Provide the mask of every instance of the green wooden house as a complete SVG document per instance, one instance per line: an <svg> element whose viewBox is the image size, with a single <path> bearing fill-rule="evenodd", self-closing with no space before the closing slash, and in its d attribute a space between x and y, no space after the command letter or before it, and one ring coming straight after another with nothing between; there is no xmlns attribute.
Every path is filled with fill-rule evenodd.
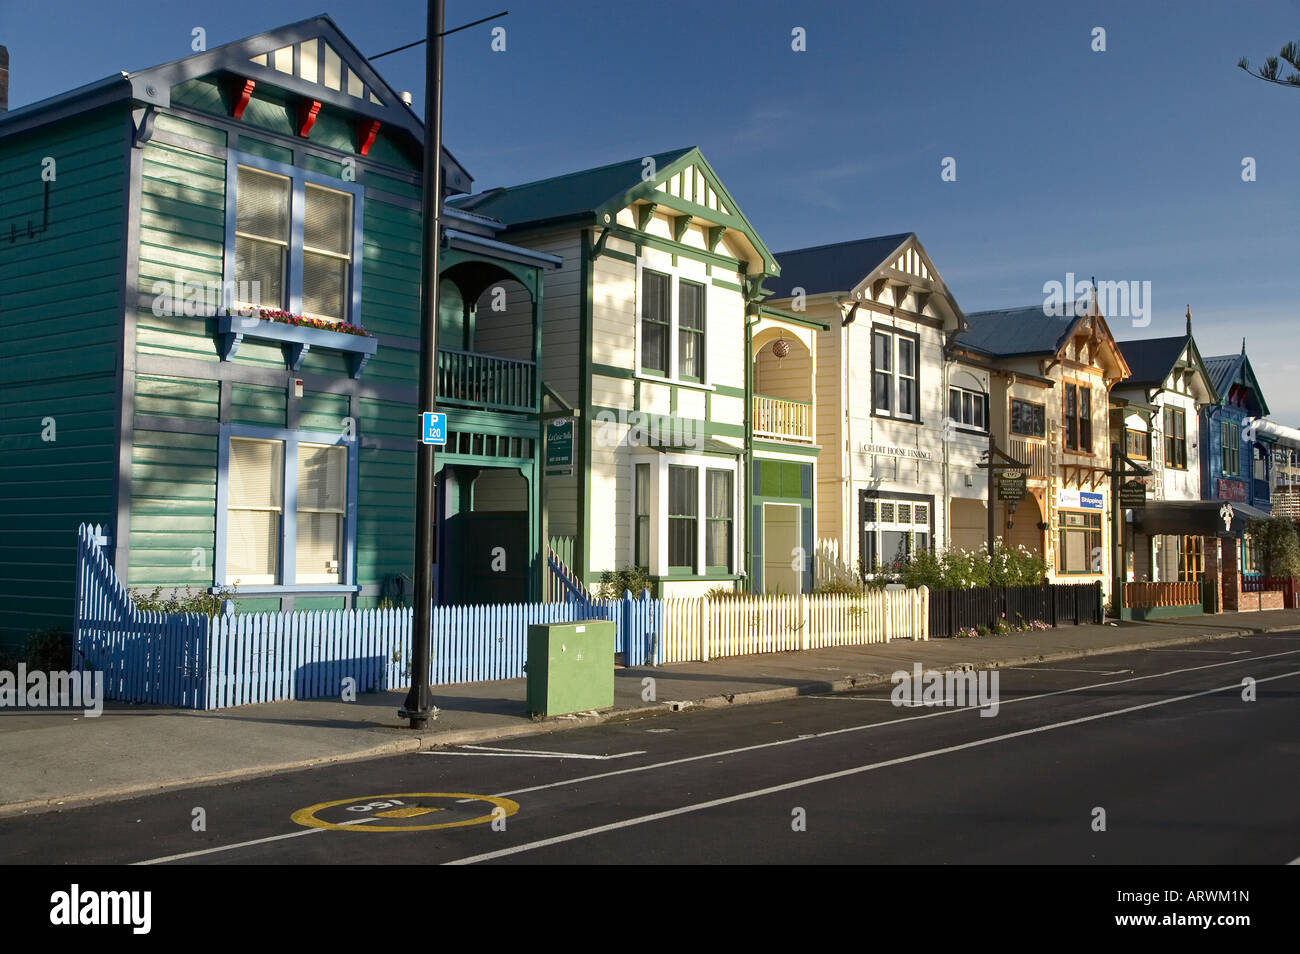
<svg viewBox="0 0 1300 954"><path fill-rule="evenodd" d="M240 610L334 608L408 597L414 545L413 504L420 293L421 121L327 17L316 17L141 72L122 73L0 116L0 470L4 543L0 555L0 641L13 645L32 628L69 625L73 609L75 529L80 522L103 523L116 572L131 587L204 590L236 585ZM538 475L543 273L561 265L560 257L501 242L502 222L470 211L447 212L442 257L439 372L440 405L449 415L449 444L439 458L437 586L442 602L521 600L541 595L542 552ZM473 180L448 152L442 156L446 193L469 193Z"/></svg>

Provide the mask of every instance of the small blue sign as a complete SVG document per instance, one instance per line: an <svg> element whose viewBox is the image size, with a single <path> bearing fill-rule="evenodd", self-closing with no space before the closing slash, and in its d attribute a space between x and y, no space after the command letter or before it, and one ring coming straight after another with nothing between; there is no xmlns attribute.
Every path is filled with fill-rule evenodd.
<svg viewBox="0 0 1300 954"><path fill-rule="evenodd" d="M445 413L437 412L423 412L422 419L422 443L441 446L445 446L447 438L447 417Z"/></svg>
<svg viewBox="0 0 1300 954"><path fill-rule="evenodd" d="M1088 509L1103 510L1103 498L1101 493L1080 492L1080 505L1082 509Z"/></svg>

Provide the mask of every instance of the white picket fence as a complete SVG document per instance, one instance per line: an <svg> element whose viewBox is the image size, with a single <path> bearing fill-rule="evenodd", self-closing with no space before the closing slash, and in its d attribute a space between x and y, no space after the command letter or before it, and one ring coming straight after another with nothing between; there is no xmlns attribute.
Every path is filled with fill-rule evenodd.
<svg viewBox="0 0 1300 954"><path fill-rule="evenodd" d="M868 591L860 596L840 595L803 595L743 597L734 599L672 598L664 600L664 642L661 663L700 661L731 656L879 643L902 638L928 640L928 589L921 589Z"/></svg>

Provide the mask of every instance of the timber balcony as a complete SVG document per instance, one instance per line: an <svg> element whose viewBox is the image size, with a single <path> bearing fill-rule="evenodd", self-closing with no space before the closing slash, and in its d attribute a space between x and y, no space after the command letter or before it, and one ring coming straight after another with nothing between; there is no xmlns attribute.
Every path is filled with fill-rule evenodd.
<svg viewBox="0 0 1300 954"><path fill-rule="evenodd" d="M755 394L753 400L754 432L756 436L778 440L810 443L814 442L813 407L811 403L783 399Z"/></svg>
<svg viewBox="0 0 1300 954"><path fill-rule="evenodd" d="M534 361L442 348L438 349L438 399L444 401L497 410L531 411L537 408L536 366Z"/></svg>
<svg viewBox="0 0 1300 954"><path fill-rule="evenodd" d="M1049 476L1050 471L1048 445L1044 440L1029 440L1013 437L1009 441L1008 453L1011 457L1027 465L1026 476L1030 478L1045 478Z"/></svg>

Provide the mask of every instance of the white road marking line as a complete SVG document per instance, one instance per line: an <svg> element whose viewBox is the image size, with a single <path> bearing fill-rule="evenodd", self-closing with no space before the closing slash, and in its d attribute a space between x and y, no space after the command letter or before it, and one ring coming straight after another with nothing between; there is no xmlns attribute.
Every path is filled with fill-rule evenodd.
<svg viewBox="0 0 1300 954"><path fill-rule="evenodd" d="M1127 669L1113 670L1079 669L1054 668L1031 666L1009 666L998 668L1012 670L1019 670L1035 672L1056 672L1089 673L1107 675L1115 675L1134 672L1131 668Z"/></svg>
<svg viewBox="0 0 1300 954"><path fill-rule="evenodd" d="M892 698L884 697L852 696L843 695L839 696L810 696L806 698L840 701L858 701L891 703L900 708L926 708L940 703L936 701L931 703L917 702L894 703ZM953 703L957 700L953 696L942 700L943 704Z"/></svg>
<svg viewBox="0 0 1300 954"><path fill-rule="evenodd" d="M708 759L762 750L767 748L874 728L958 714L978 710L972 707L962 708L946 708L925 714L842 728L791 739L784 739L617 770L514 790L495 793L492 797L506 797L572 785ZM1300 654L1300 650L1291 650L1242 659L1237 659L1157 673L1003 700L1002 707L1012 704L1157 678ZM254 841L209 849L196 854L206 854L235 849L243 846L297 836L304 832L292 832L287 834ZM136 864L150 864L168 860L164 858ZM176 858L189 857L196 853L172 856Z"/></svg>
<svg viewBox="0 0 1300 954"><path fill-rule="evenodd" d="M307 835L322 833L330 829L321 828L305 828L298 831L222 846L188 852L132 863L136 866L146 866L165 863L215 853ZM375 817L340 822L341 825L355 825L377 820Z"/></svg>
<svg viewBox="0 0 1300 954"><path fill-rule="evenodd" d="M1249 650L1226 651L1224 650L1204 650L1198 649L1158 648L1156 649L1148 649L1147 652L1195 653L1198 654L1215 654L1240 655L1251 652Z"/></svg>
<svg viewBox="0 0 1300 954"><path fill-rule="evenodd" d="M1123 708L909 755L803 779L616 822L495 851L472 856L444 863L450 865L465 865L492 860L596 835L764 796L848 777L883 768L899 765L1067 727L1162 706L1240 688L1240 683L1230 685ZM1292 672L1257 679L1257 684L1300 675L1300 669Z"/></svg>
<svg viewBox="0 0 1300 954"><path fill-rule="evenodd" d="M497 748L475 745L462 745L461 748L477 750L468 752L445 750L432 750L418 753L424 755L446 755L511 757L564 758L596 760L609 760L644 754L644 750L608 755L596 755L535 750Z"/></svg>

